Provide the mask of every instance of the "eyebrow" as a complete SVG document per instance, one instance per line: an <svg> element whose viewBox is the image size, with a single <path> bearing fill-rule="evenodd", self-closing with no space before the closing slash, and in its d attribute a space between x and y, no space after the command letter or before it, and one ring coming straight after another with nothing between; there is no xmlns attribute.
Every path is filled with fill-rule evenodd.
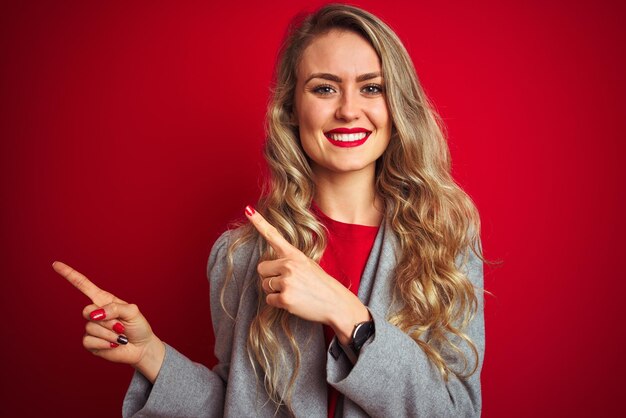
<svg viewBox="0 0 626 418"><path fill-rule="evenodd" d="M304 84L306 84L313 79L318 78L340 83L342 79L336 75L329 73L314 73L307 78ZM381 72L370 72L372 73L367 73L357 76L356 81L361 82L369 80L380 77L382 77Z"/></svg>

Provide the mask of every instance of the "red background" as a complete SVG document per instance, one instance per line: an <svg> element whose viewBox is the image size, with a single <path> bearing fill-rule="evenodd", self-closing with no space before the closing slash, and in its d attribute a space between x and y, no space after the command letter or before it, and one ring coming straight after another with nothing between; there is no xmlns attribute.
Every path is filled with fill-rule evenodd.
<svg viewBox="0 0 626 418"><path fill-rule="evenodd" d="M264 111L276 52L290 17L322 3L284 0L270 6L235 2L3 2L0 11L0 91L1 307L3 364L0 410L4 416L118 416L132 369L95 358L82 348L83 321L80 314L88 300L49 268L52 261L59 258L87 274L100 286L140 305L159 336L193 359L211 365L213 358L205 264L213 239L258 196ZM486 256L503 264L487 268L487 351L483 375L484 417L569 416L617 416L622 409L625 366L623 239L625 233L623 171L625 116L624 2L597 1L463 2L358 2L394 27L409 49L423 83L448 126L455 176L476 202L483 218L483 239Z"/></svg>

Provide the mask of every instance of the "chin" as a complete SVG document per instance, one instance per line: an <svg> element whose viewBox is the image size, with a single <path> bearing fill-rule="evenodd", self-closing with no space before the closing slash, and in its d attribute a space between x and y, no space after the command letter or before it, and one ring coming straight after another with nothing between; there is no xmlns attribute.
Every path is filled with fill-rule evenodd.
<svg viewBox="0 0 626 418"><path fill-rule="evenodd" d="M329 170L338 173L343 173L358 172L363 171L370 167L374 168L375 163L370 163L354 162L352 163L347 163L337 164L327 168Z"/></svg>

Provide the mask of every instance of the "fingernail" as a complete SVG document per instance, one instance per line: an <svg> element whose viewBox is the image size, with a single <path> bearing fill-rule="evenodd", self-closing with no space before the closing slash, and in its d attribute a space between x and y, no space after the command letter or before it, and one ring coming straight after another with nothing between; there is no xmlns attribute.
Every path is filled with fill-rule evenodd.
<svg viewBox="0 0 626 418"><path fill-rule="evenodd" d="M251 216L255 214L255 211L253 207L249 205L247 207L246 205L245 211L246 215Z"/></svg>
<svg viewBox="0 0 626 418"><path fill-rule="evenodd" d="M125 328L122 324L118 322L113 326L113 330L117 333L119 334L123 334L125 330Z"/></svg>
<svg viewBox="0 0 626 418"><path fill-rule="evenodd" d="M104 310L105 309L97 309L90 313L90 318L93 320L102 320L106 318L106 314Z"/></svg>
<svg viewBox="0 0 626 418"><path fill-rule="evenodd" d="M119 344L111 342L110 345L111 348L115 348L119 346Z"/></svg>
<svg viewBox="0 0 626 418"><path fill-rule="evenodd" d="M128 339L127 337L123 335L119 335L117 339L117 342L120 344L126 345L128 343Z"/></svg>

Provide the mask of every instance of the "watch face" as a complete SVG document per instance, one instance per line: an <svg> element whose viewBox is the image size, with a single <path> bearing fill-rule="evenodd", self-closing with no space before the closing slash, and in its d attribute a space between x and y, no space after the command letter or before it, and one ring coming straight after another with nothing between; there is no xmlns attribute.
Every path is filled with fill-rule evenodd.
<svg viewBox="0 0 626 418"><path fill-rule="evenodd" d="M374 321L368 321L358 324L357 325L353 333L353 339L352 346L355 351L359 351L363 345L374 333Z"/></svg>

